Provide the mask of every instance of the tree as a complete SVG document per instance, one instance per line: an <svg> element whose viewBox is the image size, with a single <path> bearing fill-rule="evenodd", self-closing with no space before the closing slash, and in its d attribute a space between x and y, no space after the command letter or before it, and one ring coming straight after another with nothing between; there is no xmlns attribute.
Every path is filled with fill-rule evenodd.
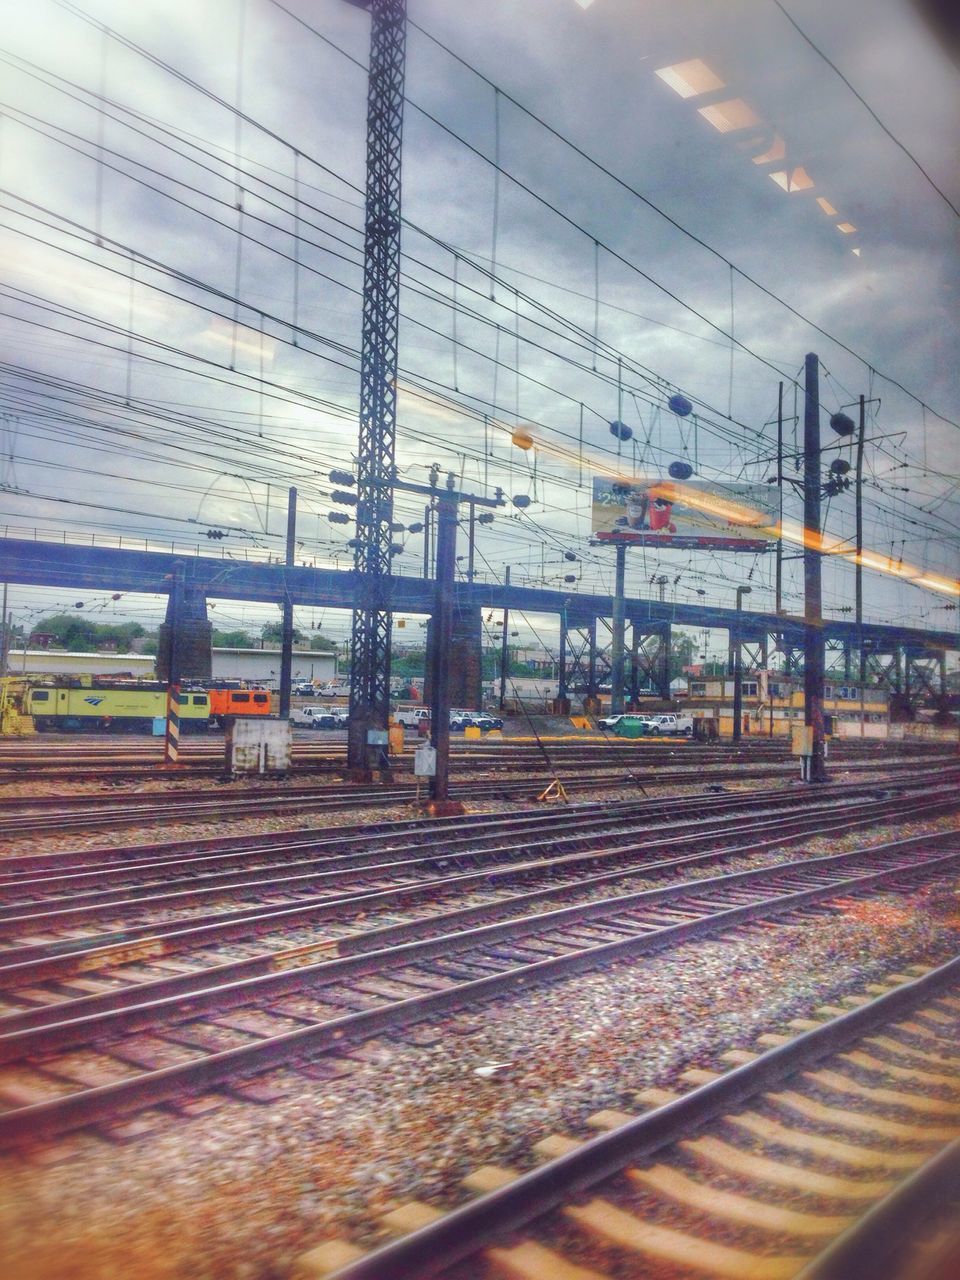
<svg viewBox="0 0 960 1280"><path fill-rule="evenodd" d="M278 644L282 643L283 633L282 623L278 622L264 624L261 630L261 636L264 642ZM302 643L305 638L305 634L298 629L293 628L293 642L296 644Z"/></svg>
<svg viewBox="0 0 960 1280"><path fill-rule="evenodd" d="M132 640L142 638L146 633L144 627L135 622L101 624L79 614L65 613L41 618L30 630L30 634L51 635L55 645L72 652L93 652L107 644L115 644L118 652L130 652Z"/></svg>
<svg viewBox="0 0 960 1280"><path fill-rule="evenodd" d="M222 631L214 629L211 634L211 642L213 646L225 648L252 648L256 646L250 634L243 630Z"/></svg>
<svg viewBox="0 0 960 1280"><path fill-rule="evenodd" d="M339 647L336 641L334 641L320 634L317 634L310 638L309 649L324 652L337 652Z"/></svg>
<svg viewBox="0 0 960 1280"><path fill-rule="evenodd" d="M673 631L671 636L670 657L670 678L674 679L684 674L684 667L694 665L698 642L696 636L680 631Z"/></svg>

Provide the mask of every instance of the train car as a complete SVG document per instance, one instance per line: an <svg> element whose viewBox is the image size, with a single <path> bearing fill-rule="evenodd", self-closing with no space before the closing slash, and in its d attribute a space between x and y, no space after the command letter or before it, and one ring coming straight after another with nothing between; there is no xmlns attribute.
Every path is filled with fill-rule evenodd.
<svg viewBox="0 0 960 1280"><path fill-rule="evenodd" d="M38 732L152 733L154 720L166 716L166 686L155 682L99 683L31 685L24 696L24 708ZM186 732L206 732L210 723L210 706L208 694L202 689L184 689L179 696L181 731Z"/></svg>
<svg viewBox="0 0 960 1280"><path fill-rule="evenodd" d="M207 692L210 704L210 715L213 721L222 727L230 718L264 715L270 715L272 710L270 693L262 690L233 687L221 687L207 686ZM223 682L230 685L234 682Z"/></svg>

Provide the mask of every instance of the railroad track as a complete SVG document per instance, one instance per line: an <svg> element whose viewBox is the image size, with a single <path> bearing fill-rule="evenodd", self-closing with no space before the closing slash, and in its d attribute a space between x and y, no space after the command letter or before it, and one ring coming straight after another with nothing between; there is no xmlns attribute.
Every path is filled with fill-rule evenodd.
<svg viewBox="0 0 960 1280"><path fill-rule="evenodd" d="M865 794L861 786L848 784L814 792L803 789L713 795L677 800L632 800L554 810L537 810L509 816L481 814L438 821L426 819L378 824L328 835L294 832L266 837L235 837L198 844L184 840L175 845L135 846L112 850L15 857L0 862L0 920L23 909L20 904L53 905L52 899L62 898L74 906L119 900L127 890L132 898L160 887L199 889L231 884L231 878L278 869L289 875L312 869L356 870L361 864L357 857L371 855L397 862L426 845L436 860L479 852L492 841L498 854L511 851L504 841L514 836L524 839L520 851L526 857L532 839L542 851L576 851L589 846L599 837L629 833L635 839L661 839L667 822L671 841L693 834L710 836L752 815L751 822L768 823L808 810L825 816L843 812L885 815L918 798L926 805L938 788L960 783L960 767L900 780L896 785ZM324 861L335 854L339 862Z"/></svg>
<svg viewBox="0 0 960 1280"><path fill-rule="evenodd" d="M574 892L593 891L629 876L657 877L741 856L768 853L810 835L840 835L888 818L929 817L957 808L937 790L865 800L831 794L829 808L806 792L799 793L799 810L776 802L765 812L755 802L672 826L665 836L660 825L636 831L637 813L536 815L538 821L478 817L465 835L448 826L441 847L422 848L432 833L421 824L406 847L398 834L389 849L358 850L362 837L338 837L315 849L305 871L290 863L290 844L280 846L280 871L262 867L198 877L202 855L189 860L186 883L84 890L67 878L68 894L58 899L9 901L0 914L0 990L25 984L36 993L37 982L82 977L93 969L133 964L132 982L162 977L163 958L197 951L196 966L204 970L235 954L238 942L251 948L246 957L251 966L272 967L271 953L288 946L353 947L352 934L382 918L394 921L399 910L415 917L435 914L447 898L469 896L477 912L508 910L518 887L533 901ZM64 869L53 868L43 883L60 887ZM189 989L190 976L180 974L181 990ZM41 992L33 997L46 1003L56 998ZM2 887L5 899L21 881ZM531 883L545 885L530 895ZM231 856L221 850L215 862Z"/></svg>
<svg viewBox="0 0 960 1280"><path fill-rule="evenodd" d="M453 1209L412 1200L396 1206L379 1221L382 1246L368 1253L348 1239L329 1239L300 1255L290 1280L420 1280L441 1275L452 1280L609 1280L658 1274L752 1280L838 1280L902 1274L896 1264L909 1257L910 1226L955 1206L960 1159L960 957L931 970L895 974L839 1007L826 1006L747 1046L726 1051L716 1071L688 1070L681 1079L687 1090L642 1089L634 1096L643 1113L598 1112L581 1133L552 1133L532 1144L526 1171L486 1164L464 1179L464 1203Z"/></svg>
<svg viewBox="0 0 960 1280"><path fill-rule="evenodd" d="M403 784L326 786L321 788L257 787L241 795L173 790L159 793L96 794L65 798L57 796L19 797L5 801L0 838L48 832L65 833L136 824L189 823L263 816L267 806L270 816L341 810L361 805L380 807L414 802L419 790L414 783ZM575 793L614 789L654 781L649 774L641 776L631 770L621 772L622 761L605 760L603 772L580 770L572 777L562 771L528 774L521 778L474 779L454 783L449 790L452 798L477 801L508 798L533 798L556 776L562 777L567 790ZM692 764L655 775L656 784L681 787L794 777L791 761L776 765L715 768ZM847 763L845 771L915 771L915 760ZM956 757L948 754L924 762L927 771L954 766Z"/></svg>
<svg viewBox="0 0 960 1280"><path fill-rule="evenodd" d="M0 747L0 783L28 777L62 781L110 778L115 781L167 776L160 749L138 746L118 750L113 744L79 749L73 744L51 742L38 746ZM785 760L790 756L785 743L758 740L737 750L732 745L714 746L679 740L660 741L643 739L628 743L621 740L597 739L574 743L548 742L549 757L559 768L595 761L598 757L619 763L660 765L678 758L721 764L736 762L769 763ZM506 738L494 744L483 741L453 745L451 758L462 767L485 766L492 770L516 768L519 764L542 765L544 756L537 744ZM895 748L854 740L832 744L832 759L838 762L859 761L864 768L894 758L919 760L950 754L950 748L941 743L921 746L897 742ZM345 768L345 739L333 734L330 740L310 741L295 740L292 749L293 773L308 770L336 774ZM225 764L222 744L184 744L174 776L221 773ZM409 762L415 742L409 742L402 758Z"/></svg>
<svg viewBox="0 0 960 1280"><path fill-rule="evenodd" d="M83 1016L54 1021L40 1009L29 1014L31 1025L8 1030L9 1018L0 1019L0 1059L7 1065L0 1077L0 1142L9 1143L118 1117L163 1102L180 1102L193 1091L228 1083L233 1092L263 1101L273 1087L262 1075L278 1064L324 1075L330 1064L316 1059L391 1028L403 1027L478 1001L505 998L515 990L770 917L792 920L837 898L936 880L960 866L960 837L915 837L875 848L684 882L517 916L531 904L519 895L508 918L488 923L490 907L462 909L361 935L355 945L322 943L273 953L269 972L238 978L212 970L201 989L148 1000L116 992Z"/></svg>

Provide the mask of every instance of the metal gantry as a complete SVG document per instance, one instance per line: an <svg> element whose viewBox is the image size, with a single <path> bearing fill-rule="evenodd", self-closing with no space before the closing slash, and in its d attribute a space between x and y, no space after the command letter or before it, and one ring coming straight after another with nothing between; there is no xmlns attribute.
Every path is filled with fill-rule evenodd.
<svg viewBox="0 0 960 1280"><path fill-rule="evenodd" d="M397 395L401 210L401 166L406 24L406 0L368 0L358 6L370 9L372 22L368 93L365 247L356 520L355 561L359 587L352 618L352 650L348 765L361 771L369 768L368 731L387 729L389 713L391 614L390 586Z"/></svg>

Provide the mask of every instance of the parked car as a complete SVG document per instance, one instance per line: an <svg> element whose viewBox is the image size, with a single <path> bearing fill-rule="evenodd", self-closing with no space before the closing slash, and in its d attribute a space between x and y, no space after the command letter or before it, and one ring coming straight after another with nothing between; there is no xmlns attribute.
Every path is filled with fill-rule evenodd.
<svg viewBox="0 0 960 1280"><path fill-rule="evenodd" d="M311 727L319 730L342 729L347 727L349 718L346 713L334 710L325 712L312 718Z"/></svg>
<svg viewBox="0 0 960 1280"><path fill-rule="evenodd" d="M693 732L693 721L691 716L669 714L654 714L644 717L646 725L646 732L652 735L683 736L691 736Z"/></svg>
<svg viewBox="0 0 960 1280"><path fill-rule="evenodd" d="M302 696L311 697L315 696L317 691L312 683L308 682L303 682L293 686L293 696L304 697Z"/></svg>
<svg viewBox="0 0 960 1280"><path fill-rule="evenodd" d="M476 727L485 732L497 729L502 729L503 725L502 719L478 712L459 712L453 714L450 721L450 730L462 731L469 727Z"/></svg>
<svg viewBox="0 0 960 1280"><path fill-rule="evenodd" d="M326 708L314 706L291 708L289 717L290 723L296 727L312 727L313 720L319 715L326 711Z"/></svg>
<svg viewBox="0 0 960 1280"><path fill-rule="evenodd" d="M393 713L395 722L406 727L417 727L421 721L429 722L430 716L430 712L429 708L423 707L412 709L404 709L398 710Z"/></svg>

